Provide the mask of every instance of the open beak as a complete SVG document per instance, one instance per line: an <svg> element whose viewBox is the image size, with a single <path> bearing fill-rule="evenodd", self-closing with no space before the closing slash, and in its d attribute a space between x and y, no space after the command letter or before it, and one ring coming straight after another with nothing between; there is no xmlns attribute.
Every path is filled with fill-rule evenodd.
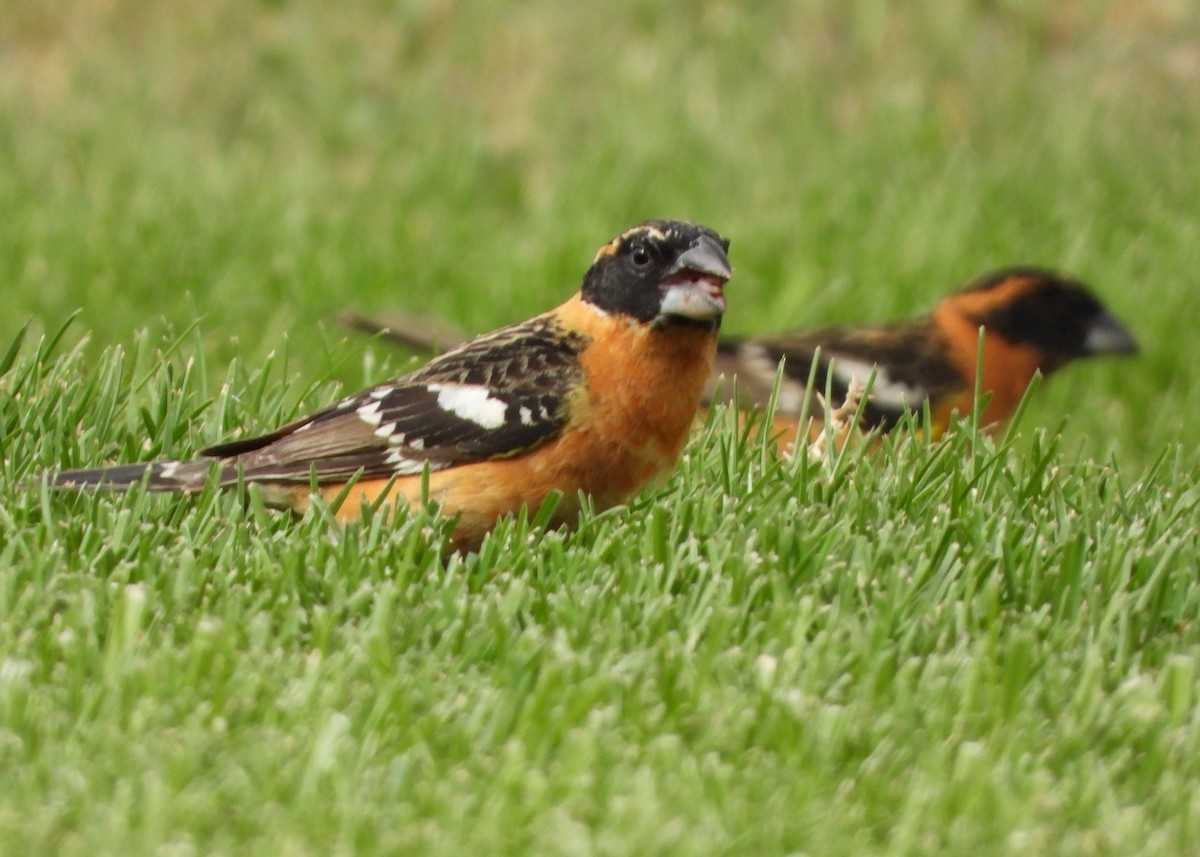
<svg viewBox="0 0 1200 857"><path fill-rule="evenodd" d="M660 283L663 293L659 312L659 316L675 316L697 321L710 321L720 318L727 308L722 289L733 273L725 249L709 235L703 235L678 257L675 264Z"/></svg>
<svg viewBox="0 0 1200 857"><path fill-rule="evenodd" d="M1091 321L1084 342L1084 351L1090 355L1113 354L1133 354L1139 352L1139 346L1136 340L1126 327L1109 313L1104 313Z"/></svg>

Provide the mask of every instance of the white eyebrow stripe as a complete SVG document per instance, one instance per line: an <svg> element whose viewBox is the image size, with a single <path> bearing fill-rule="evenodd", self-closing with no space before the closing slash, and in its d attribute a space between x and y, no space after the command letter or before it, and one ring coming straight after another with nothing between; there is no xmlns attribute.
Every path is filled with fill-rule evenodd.
<svg viewBox="0 0 1200 857"><path fill-rule="evenodd" d="M665 233L655 227L647 225L640 225L632 228L623 233L618 240L623 241L631 237L640 235L656 239L660 241L664 241L668 238Z"/></svg>

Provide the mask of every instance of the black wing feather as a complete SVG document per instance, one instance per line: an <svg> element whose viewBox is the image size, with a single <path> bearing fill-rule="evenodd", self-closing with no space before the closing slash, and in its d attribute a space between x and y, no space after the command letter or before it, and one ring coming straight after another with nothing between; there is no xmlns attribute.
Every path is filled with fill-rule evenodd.
<svg viewBox="0 0 1200 857"><path fill-rule="evenodd" d="M579 355L587 343L586 337L566 331L548 314L495 332L443 355L408 375L383 383L270 434L211 447L202 454L234 462L247 479L297 482L310 480L313 470L319 480L337 480L360 472L367 477L420 472L426 466L434 469L517 454L555 437L569 418L570 392L583 381ZM463 388L490 408L484 420L477 412L448 409L438 396L444 387Z"/></svg>
<svg viewBox="0 0 1200 857"><path fill-rule="evenodd" d="M964 383L932 324L924 320L877 327L842 327L800 332L749 341L726 340L721 342L717 370L727 375L738 374L738 386L757 402L764 405L770 394L779 360L785 360L784 376L787 381L803 386L807 384L818 347L820 352L815 379L816 392L824 394L827 382L833 398L831 406L841 405L848 393L848 376L836 370L838 359L879 367L875 391L863 408L862 423L865 428L879 427L887 430L895 426L906 413L919 412L925 401L933 401L961 389ZM901 385L915 392L902 401L886 395L885 385ZM747 377L737 371L748 366L752 368Z"/></svg>

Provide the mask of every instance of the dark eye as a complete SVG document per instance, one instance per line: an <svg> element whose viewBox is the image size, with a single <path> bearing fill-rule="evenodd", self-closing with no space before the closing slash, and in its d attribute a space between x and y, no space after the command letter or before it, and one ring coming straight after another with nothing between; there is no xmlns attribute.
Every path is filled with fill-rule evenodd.
<svg viewBox="0 0 1200 857"><path fill-rule="evenodd" d="M634 265L638 267L644 267L651 262L651 256L647 248L641 245L637 245L631 249L630 257Z"/></svg>

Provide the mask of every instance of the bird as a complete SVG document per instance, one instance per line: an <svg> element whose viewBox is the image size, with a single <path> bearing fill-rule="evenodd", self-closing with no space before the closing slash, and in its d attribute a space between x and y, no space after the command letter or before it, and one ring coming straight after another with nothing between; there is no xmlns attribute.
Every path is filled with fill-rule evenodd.
<svg viewBox="0 0 1200 857"><path fill-rule="evenodd" d="M936 440L948 430L954 414L969 415L975 402L980 327L984 330L980 424L992 431L1010 419L1037 372L1046 377L1077 359L1108 354L1134 354L1140 349L1134 336L1081 281L1063 273L1032 265L1015 265L984 273L947 295L926 315L901 321L851 324L750 337L721 337L712 376L703 393L704 404L735 402L741 409L764 409L772 400L778 375L780 384L769 432L786 451L799 439L799 420L807 400L813 420L807 437L814 441L823 430L821 409L812 407L808 387L811 375L816 393L832 392L831 411L845 410L850 389L865 390L874 377L856 425L885 434L901 424L906 414L920 419L926 406L930 409L930 438ZM435 351L440 343L453 343L464 335L445 323L438 325L436 340L427 328L402 317L382 323L360 315L347 315L344 323L416 350Z"/></svg>
<svg viewBox="0 0 1200 857"><path fill-rule="evenodd" d="M719 341L713 376L705 392L705 401L735 400L740 407L767 405L779 380L772 431L784 446L796 443L811 375L817 392L831 391L833 410L843 406L850 389L870 390L859 414L859 427L886 433L896 428L907 414L920 419L928 406L930 437L937 440L950 428L954 415L970 415L976 401L976 379L980 379L978 424L993 432L1016 411L1036 373L1047 377L1075 360L1107 354L1134 354L1140 349L1134 336L1080 280L1037 266L1012 266L983 274L941 299L928 315L896 322L854 324ZM808 439L813 440L822 429L817 412ZM983 364L979 366L981 327Z"/></svg>
<svg viewBox="0 0 1200 857"><path fill-rule="evenodd" d="M549 525L573 525L586 495L597 510L621 504L673 467L686 441L714 360L720 323L726 308L724 289L732 274L728 240L709 227L684 221L648 220L626 230L599 249L577 292L557 308L466 342L408 374L385 381L269 433L205 448L195 460L152 462L59 471L49 479L53 488L127 489L138 484L151 491L196 492L214 478L222 486L256 484L266 504L304 512L315 494L337 507L338 520L354 521L369 503L416 508L428 500L440 503L442 514L456 517L450 541L457 552L476 550L499 518L526 509L533 513L551 496L559 497Z"/></svg>

